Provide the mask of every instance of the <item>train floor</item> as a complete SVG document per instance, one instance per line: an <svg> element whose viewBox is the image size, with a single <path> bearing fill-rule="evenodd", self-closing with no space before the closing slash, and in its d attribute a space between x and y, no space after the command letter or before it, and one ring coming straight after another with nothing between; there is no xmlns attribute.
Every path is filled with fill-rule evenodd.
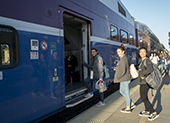
<svg viewBox="0 0 170 123"><path fill-rule="evenodd" d="M144 110L144 105L140 99L139 90L139 86L136 78L130 85L130 94L132 99L136 106L131 113L121 113L120 110L126 106L125 98L118 91L107 97L105 100L106 105L101 107L93 106L79 115L67 122L70 123L118 123L147 123L151 122L158 123L168 123L170 120L170 104L169 106L170 99L170 95L169 97L170 91L170 71L167 72L169 73L165 73L161 76L163 76L163 80L162 84L158 90L153 90L154 97L153 95L152 97L151 90L152 89L149 90L148 95L149 99L154 107L154 108L159 115L159 117L153 121L149 121L146 117L141 117L137 114L140 114L138 113Z"/></svg>

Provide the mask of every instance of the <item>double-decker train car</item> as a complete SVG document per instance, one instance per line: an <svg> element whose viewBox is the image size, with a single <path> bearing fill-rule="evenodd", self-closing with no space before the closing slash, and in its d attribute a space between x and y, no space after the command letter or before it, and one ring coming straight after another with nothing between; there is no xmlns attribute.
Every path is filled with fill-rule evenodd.
<svg viewBox="0 0 170 123"><path fill-rule="evenodd" d="M108 67L110 76L109 78L105 80L108 84L112 82L114 77L114 68L118 60L116 53L117 48L123 43L126 48L126 54L130 62L136 64L138 63L136 56L140 41L136 40L138 36L136 32L134 19L124 6L120 0L41 0L30 0L26 1L20 0L8 0L4 1L1 1L0 8L0 91L1 95L0 102L0 122L31 122L41 117L43 119L50 115L61 111L66 107L72 107L88 99L83 97L83 95L87 90L82 80L89 75L89 70L82 65L83 61L90 63L91 59L91 48L98 48L100 53ZM64 60L69 50L71 50L78 60L78 64L75 71L78 79L69 85L65 85L65 65ZM97 89L93 88L94 93L97 93Z"/></svg>

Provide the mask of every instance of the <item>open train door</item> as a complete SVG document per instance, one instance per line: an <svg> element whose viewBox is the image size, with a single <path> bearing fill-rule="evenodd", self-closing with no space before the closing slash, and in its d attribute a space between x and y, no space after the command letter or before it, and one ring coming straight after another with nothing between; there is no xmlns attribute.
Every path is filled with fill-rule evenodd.
<svg viewBox="0 0 170 123"><path fill-rule="evenodd" d="M80 19L79 17L71 15L67 13L63 13L63 17L64 37L64 45L65 59L68 55L68 51L71 51L73 55L77 58L78 64L75 69L71 74L71 82L68 83L67 80L67 66L65 66L65 101L68 102L74 98L83 94L84 92L85 94L86 88L84 82L83 82L85 77L86 78L88 75L88 69L82 65L83 61L84 61L88 62L89 58L89 45L90 29L90 25L87 20Z"/></svg>

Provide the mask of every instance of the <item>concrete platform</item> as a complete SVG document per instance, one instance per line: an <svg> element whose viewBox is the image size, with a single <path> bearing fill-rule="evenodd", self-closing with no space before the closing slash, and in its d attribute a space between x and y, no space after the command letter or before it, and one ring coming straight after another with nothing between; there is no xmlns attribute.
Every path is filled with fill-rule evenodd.
<svg viewBox="0 0 170 123"><path fill-rule="evenodd" d="M170 77L170 73L163 75L163 82L160 88L156 91L154 90L153 92L154 96L151 95L151 91L148 92L148 95L150 100L154 106L154 109L158 112L160 116L156 120L152 121L148 121L147 117L140 117L138 114L139 112L144 110L144 104L141 102L139 92L139 86L136 78L130 85L130 94L132 99L136 106L134 110L130 114L122 113L121 114L120 109L124 108L126 105L125 99L118 91L106 98L105 101L106 105L102 107L98 107L94 105L94 106L82 113L68 122L69 123L147 123L151 122L158 123L170 123Z"/></svg>

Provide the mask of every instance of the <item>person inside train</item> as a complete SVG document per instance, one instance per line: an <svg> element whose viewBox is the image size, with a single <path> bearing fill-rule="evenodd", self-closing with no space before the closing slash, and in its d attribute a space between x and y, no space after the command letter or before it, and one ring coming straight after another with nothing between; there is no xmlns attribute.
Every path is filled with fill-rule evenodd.
<svg viewBox="0 0 170 123"><path fill-rule="evenodd" d="M152 55L151 53L150 59L154 65L155 64L157 67L158 65L158 63L160 59L159 58L156 53L155 51Z"/></svg>
<svg viewBox="0 0 170 123"><path fill-rule="evenodd" d="M66 84L71 84L72 83L71 78L71 73L73 73L74 72L76 67L78 64L78 63L77 59L75 55L73 55L71 50L68 50L67 54L68 54L65 59L65 70L66 80Z"/></svg>
<svg viewBox="0 0 170 123"><path fill-rule="evenodd" d="M103 81L104 74L103 59L99 53L97 48L92 48L91 51L92 56L92 60L91 64L87 64L84 60L83 65L86 67L91 69L91 73L89 77L87 77L84 81L87 88L88 93L84 96L90 98L91 96L92 98L94 94L93 93L93 89L92 91L93 87L90 85L93 85L94 80L95 82L99 80L102 81ZM103 92L99 92L100 97L100 101L95 105L99 106L103 106L105 105L104 98L104 94Z"/></svg>
<svg viewBox="0 0 170 123"><path fill-rule="evenodd" d="M115 69L116 73L115 71L114 82L115 83L120 83L120 90L119 90L121 94L125 97L126 101L126 107L120 110L123 113L131 113L131 110L135 108L136 107L132 100L130 96L129 89L129 85L131 81L130 69L128 59L125 54L126 49L125 48L123 44L120 44L122 45L117 48L117 53L120 58L120 60L119 60Z"/></svg>
<svg viewBox="0 0 170 123"><path fill-rule="evenodd" d="M154 110L152 105L148 98L148 92L151 87L148 85L145 79L146 76L150 74L153 70L152 64L150 60L149 59L149 55L147 49L145 47L141 47L138 52L138 57L142 59L142 60L139 66L139 70L138 83L140 86L140 96L141 100L144 104L145 108L145 110L140 112L139 115L139 116L143 116L148 117L148 120L151 121L155 119L159 116L155 110ZM144 66L144 62L146 62L147 67Z"/></svg>

